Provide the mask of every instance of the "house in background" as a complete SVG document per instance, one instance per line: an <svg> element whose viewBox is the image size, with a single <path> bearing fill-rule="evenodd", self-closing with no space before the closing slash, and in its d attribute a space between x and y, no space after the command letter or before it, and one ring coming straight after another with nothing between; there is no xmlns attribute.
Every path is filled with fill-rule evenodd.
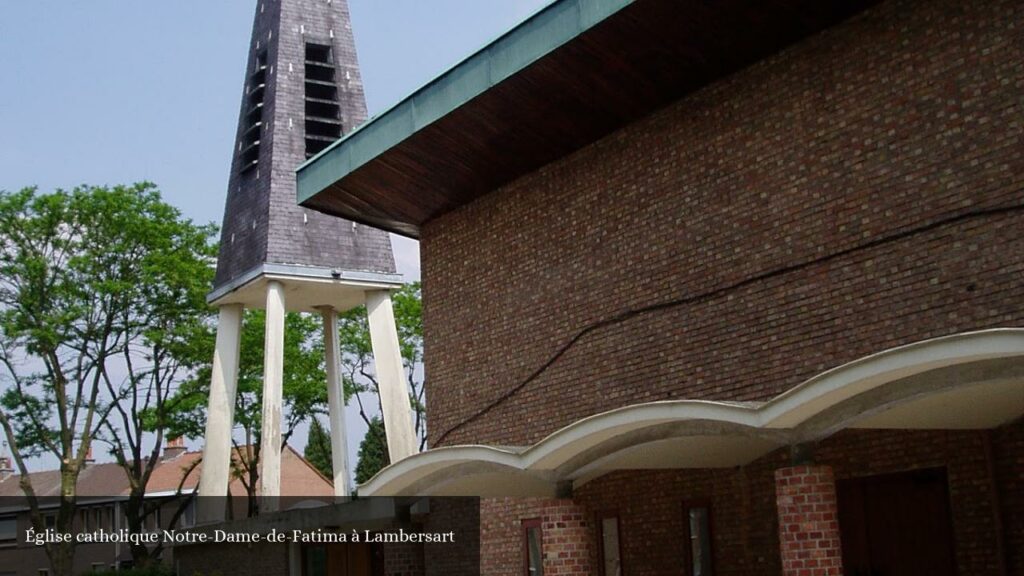
<svg viewBox="0 0 1024 576"><path fill-rule="evenodd" d="M1001 576L1024 573L1024 45L1024 13L1018 0L963 3L949 0L690 2L671 0L558 0L298 168L298 197L303 206L420 239L430 450L396 462L359 488L360 495L482 495L481 573L488 575L712 574Z"/></svg>
<svg viewBox="0 0 1024 576"><path fill-rule="evenodd" d="M169 441L147 485L146 500L159 504L154 513L147 516L146 531L191 528L196 522L196 503L193 497L202 471L201 452L187 450L182 439ZM0 459L0 576L48 576L49 562L44 549L25 543L25 532L32 525L20 483L20 476L13 471L9 458ZM129 487L125 472L118 464L88 462L78 479L75 532L116 531L127 529L126 504ZM333 484L289 445L282 452L282 483L284 496L293 498L295 502L310 500L329 501L333 495ZM130 567L132 558L128 544L112 543L78 544L75 555L75 573ZM31 473L31 481L37 495L44 500L60 495L60 475L58 469ZM234 516L246 516L246 488L236 473L229 488ZM236 449L233 460L236 471L242 469L238 452L249 447L243 446ZM173 562L173 548L167 546L162 557L168 563ZM55 508L52 516L46 515L47 526L52 526L56 519ZM172 521L184 505L177 522L172 527Z"/></svg>

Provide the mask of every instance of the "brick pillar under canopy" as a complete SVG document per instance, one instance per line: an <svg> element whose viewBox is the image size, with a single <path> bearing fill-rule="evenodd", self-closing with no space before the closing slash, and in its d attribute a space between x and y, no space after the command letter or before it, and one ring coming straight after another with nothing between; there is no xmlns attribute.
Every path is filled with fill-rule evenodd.
<svg viewBox="0 0 1024 576"><path fill-rule="evenodd" d="M819 465L800 465L775 470L776 499L779 525L780 554L784 576L841 576L843 573L835 478L831 467Z"/></svg>
<svg viewBox="0 0 1024 576"><path fill-rule="evenodd" d="M585 508L570 499L559 499L546 502L542 514L542 535L544 558L544 576L580 576L593 574L590 565L591 561L589 545L590 541L590 533Z"/></svg>

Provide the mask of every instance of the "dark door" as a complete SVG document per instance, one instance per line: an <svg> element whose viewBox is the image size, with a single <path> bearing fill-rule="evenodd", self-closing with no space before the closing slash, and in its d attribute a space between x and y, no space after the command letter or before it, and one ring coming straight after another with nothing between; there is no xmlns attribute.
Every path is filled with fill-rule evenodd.
<svg viewBox="0 0 1024 576"><path fill-rule="evenodd" d="M333 544L308 545L303 547L303 576L383 576L383 564L380 546L360 543Z"/></svg>
<svg viewBox="0 0 1024 576"><path fill-rule="evenodd" d="M840 529L843 551L844 572L846 576L955 576L955 566L946 469L926 469L894 474L841 480L837 484Z"/></svg>

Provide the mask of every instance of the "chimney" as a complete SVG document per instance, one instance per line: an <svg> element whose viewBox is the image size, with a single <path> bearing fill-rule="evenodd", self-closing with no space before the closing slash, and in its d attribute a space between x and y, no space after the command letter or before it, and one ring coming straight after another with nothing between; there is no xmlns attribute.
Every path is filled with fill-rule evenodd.
<svg viewBox="0 0 1024 576"><path fill-rule="evenodd" d="M14 470L12 466L12 461L10 457L5 455L0 455L0 481L6 480L6 479L14 474Z"/></svg>
<svg viewBox="0 0 1024 576"><path fill-rule="evenodd" d="M84 460L84 464L86 465L95 464L95 459L93 456L92 446L90 445L88 449Z"/></svg>
<svg viewBox="0 0 1024 576"><path fill-rule="evenodd" d="M166 443L163 453L162 458L163 461L171 460L177 458L187 450L182 436L177 438L169 439Z"/></svg>

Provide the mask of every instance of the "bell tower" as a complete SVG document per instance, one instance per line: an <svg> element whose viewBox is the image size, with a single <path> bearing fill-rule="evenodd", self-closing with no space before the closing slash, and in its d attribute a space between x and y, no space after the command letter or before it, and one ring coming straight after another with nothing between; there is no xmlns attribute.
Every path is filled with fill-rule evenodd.
<svg viewBox="0 0 1024 576"><path fill-rule="evenodd" d="M274 511L280 491L281 427L284 323L287 311L316 312L323 318L335 490L340 497L348 494L348 470L336 322L336 313L366 304L389 448L393 461L414 453L416 446L389 290L400 286L388 233L297 206L295 169L366 119L366 109L346 0L257 0L227 195L214 287L207 300L219 309L219 315L200 488L200 496L225 496L228 489L242 313L245 308L266 310L265 357L260 472L262 507ZM209 522L224 519L219 506L200 506L200 519Z"/></svg>

